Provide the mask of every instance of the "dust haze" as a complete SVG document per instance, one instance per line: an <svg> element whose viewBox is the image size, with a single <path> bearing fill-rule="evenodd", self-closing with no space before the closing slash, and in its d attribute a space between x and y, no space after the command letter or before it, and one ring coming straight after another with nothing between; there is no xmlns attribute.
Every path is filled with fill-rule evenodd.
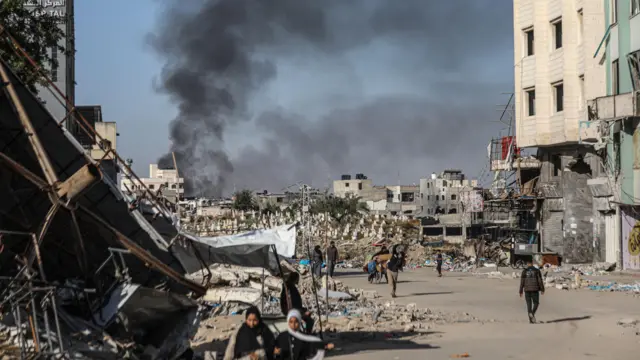
<svg viewBox="0 0 640 360"><path fill-rule="evenodd" d="M170 149L159 161L162 167L172 167L171 151L175 153L180 171L188 179L187 194L213 197L227 195L235 188L277 191L300 180L321 188L343 173L365 173L377 183L417 183L419 178L446 168L459 167L474 177L486 164L486 145L500 128L493 122L498 116L495 105L507 100L499 93L512 90L513 64L512 2L507 0L336 0L314 1L288 0L209 0L193 2L168 0L149 42L165 64L154 86L178 106L178 115L170 124Z"/></svg>

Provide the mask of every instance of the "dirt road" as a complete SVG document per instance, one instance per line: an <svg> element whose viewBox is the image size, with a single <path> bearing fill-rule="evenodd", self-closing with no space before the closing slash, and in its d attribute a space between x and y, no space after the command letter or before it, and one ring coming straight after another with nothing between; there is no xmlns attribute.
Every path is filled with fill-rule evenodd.
<svg viewBox="0 0 640 360"><path fill-rule="evenodd" d="M468 353L471 359L586 359L625 360L638 359L640 355L640 337L638 328L625 328L616 324L620 319L629 318L640 319L640 298L620 293L604 293L585 290L572 291L549 289L541 299L541 305L537 317L543 323L533 325L528 323L524 300L518 297L519 279L500 280L483 278L463 273L446 273L443 278L437 278L432 269L418 269L401 273L396 303L403 304L415 303L419 307L427 307L435 310L457 312L467 312L485 321L484 323L462 323L434 326L425 340L396 342L392 340L350 347L347 354L334 354L336 359L396 360L405 359L449 359L451 355ZM350 287L377 290L383 297L390 298L387 284L367 284L365 274L343 272L337 278Z"/></svg>

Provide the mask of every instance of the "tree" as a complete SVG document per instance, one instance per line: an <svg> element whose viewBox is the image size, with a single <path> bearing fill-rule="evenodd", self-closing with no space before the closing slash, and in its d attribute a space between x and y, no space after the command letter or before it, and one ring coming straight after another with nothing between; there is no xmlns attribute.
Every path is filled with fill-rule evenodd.
<svg viewBox="0 0 640 360"><path fill-rule="evenodd" d="M317 214L323 213L326 214L339 224L343 224L348 220L361 217L362 214L369 211L367 204L360 201L360 197L344 197L346 198L330 196L317 200L311 207L310 212Z"/></svg>
<svg viewBox="0 0 640 360"><path fill-rule="evenodd" d="M233 207L235 210L244 211L253 211L258 209L257 203L255 198L251 190L242 190L234 194L234 198Z"/></svg>
<svg viewBox="0 0 640 360"><path fill-rule="evenodd" d="M58 61L51 54L53 48L62 53L67 53L64 47L59 44L61 39L65 36L64 31L60 26L60 18L48 13L41 5L25 6L25 0L0 0L0 56L32 91L36 93L36 85L45 83L44 78L38 75L36 70L18 52L14 45L6 35L11 35L48 77L51 73L51 69L59 67ZM71 18L66 21L73 21Z"/></svg>
<svg viewBox="0 0 640 360"><path fill-rule="evenodd" d="M271 203L267 203L261 210L261 215L263 215L267 220L267 226L270 228L272 224L271 223L272 216L276 214L279 210L279 207Z"/></svg>

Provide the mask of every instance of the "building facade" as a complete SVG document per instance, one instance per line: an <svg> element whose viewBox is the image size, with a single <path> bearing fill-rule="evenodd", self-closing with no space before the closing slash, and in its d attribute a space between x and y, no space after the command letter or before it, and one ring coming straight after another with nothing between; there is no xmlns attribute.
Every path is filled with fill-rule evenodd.
<svg viewBox="0 0 640 360"><path fill-rule="evenodd" d="M177 194L177 198L180 199L184 197L184 178L178 176L177 170L173 169L159 169L157 164L150 164L149 177L147 178L140 178L141 182L150 190L153 192L164 191ZM120 186L122 192L129 193L133 193L142 190L125 174L124 179L121 179Z"/></svg>
<svg viewBox="0 0 640 360"><path fill-rule="evenodd" d="M338 197L345 197L350 196L359 198L361 201L366 203L370 212L379 213L388 213L392 215L403 215L412 216L417 214L420 210L420 202L419 197L420 193L418 185L387 185L377 186L373 184L373 181L362 174L356 174L354 178L349 175L342 175L341 179L333 181L333 194Z"/></svg>
<svg viewBox="0 0 640 360"><path fill-rule="evenodd" d="M49 69L51 72L51 80L55 85L65 96L72 105L61 104L54 94L46 87L42 86L38 86L38 96L55 119L62 120L71 109L75 103L75 47L74 40L75 36L74 17L74 0L25 0L25 6L28 7L42 6L42 11L60 20L60 26L67 36L60 40L60 46L67 50L63 52L55 48L50 49L50 55L57 59L57 66L51 65ZM73 121L66 121L67 127L75 136L77 129Z"/></svg>
<svg viewBox="0 0 640 360"><path fill-rule="evenodd" d="M600 155L594 147L581 141L581 124L588 119L587 99L597 98L606 94L606 67L601 57L594 57L602 41L606 28L604 1L572 0L514 0L514 54L516 142L520 148L537 148L537 158L540 162L537 193L540 200L539 207L538 229L540 233L540 251L559 254L567 263L585 263L600 259L602 253L600 243L594 240L594 198L588 189L587 182L604 172Z"/></svg>
<svg viewBox="0 0 640 360"><path fill-rule="evenodd" d="M461 193L466 189L468 190L477 187L477 180L468 180L461 170L450 170L443 171L439 176L433 173L430 178L424 178L420 180L420 214L426 216L433 216L439 214L460 214L462 211Z"/></svg>
<svg viewBox="0 0 640 360"><path fill-rule="evenodd" d="M622 269L640 269L640 211L640 132L638 128L640 121L640 0L604 0L606 29L601 46L595 54L606 66L606 95L591 99L588 104L590 118L581 125L581 140L600 150L605 172L598 177L591 180L589 184L595 199L594 208L597 212L594 223L594 238L603 244L603 259L609 262L617 262Z"/></svg>

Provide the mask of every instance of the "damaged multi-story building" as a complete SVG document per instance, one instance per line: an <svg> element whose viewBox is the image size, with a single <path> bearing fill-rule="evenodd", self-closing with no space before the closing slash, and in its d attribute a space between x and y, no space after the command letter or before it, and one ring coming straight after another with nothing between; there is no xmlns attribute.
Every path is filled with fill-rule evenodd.
<svg viewBox="0 0 640 360"><path fill-rule="evenodd" d="M577 1L573 0L514 0L515 141L514 149L536 149L538 165L531 163L529 169L536 169L537 218L540 235L540 252L551 252L560 255L564 261L574 263L601 261L617 262L626 267L619 255L621 241L620 204L633 205L634 196L621 196L627 193L634 194L634 134L638 112L637 81L637 51L640 47L640 19L637 0ZM510 168L518 166L512 161Z"/></svg>
<svg viewBox="0 0 640 360"><path fill-rule="evenodd" d="M394 215L400 215L415 216L420 210L420 189L418 185L374 185L372 180L363 174L356 174L354 179L351 175L346 174L341 176L342 179L333 181L333 195L340 197L344 197L351 196L356 197L367 204L369 211L380 214L387 213Z"/></svg>
<svg viewBox="0 0 640 360"><path fill-rule="evenodd" d="M602 19L604 27L600 45L592 55L603 65L606 74L604 88L604 96L589 97L587 102L588 116L581 124L580 139L582 143L595 149L601 156L601 161L604 171L588 182L594 198L594 214L593 231L594 245L600 250L597 254L599 259L618 263L622 269L640 269L640 237L638 233L640 196L640 132L638 128L640 121L640 0L604 1L604 13Z"/></svg>

